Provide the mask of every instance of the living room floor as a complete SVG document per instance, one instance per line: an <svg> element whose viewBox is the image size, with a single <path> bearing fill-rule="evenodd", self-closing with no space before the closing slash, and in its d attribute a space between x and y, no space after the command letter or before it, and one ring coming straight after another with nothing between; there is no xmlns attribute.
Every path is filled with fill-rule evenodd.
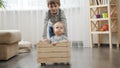
<svg viewBox="0 0 120 68"><path fill-rule="evenodd" d="M31 53L23 53L16 56L12 58L7 61L0 61L0 68L120 68L120 49L115 48L111 49L110 49L107 47L96 48L92 48L76 47L71 47L71 60L70 65L64 64L63 63L57 64L48 64L45 66L41 66L38 62L37 64L36 57L37 59L36 54L36 49L34 48Z"/></svg>

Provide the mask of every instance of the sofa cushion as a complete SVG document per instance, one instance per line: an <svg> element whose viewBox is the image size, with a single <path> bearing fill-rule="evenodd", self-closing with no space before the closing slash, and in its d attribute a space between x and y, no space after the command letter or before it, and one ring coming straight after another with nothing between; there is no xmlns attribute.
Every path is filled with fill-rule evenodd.
<svg viewBox="0 0 120 68"><path fill-rule="evenodd" d="M18 30L0 30L0 43L4 43L2 44L6 43L4 44L9 44L17 42L21 40L21 32Z"/></svg>

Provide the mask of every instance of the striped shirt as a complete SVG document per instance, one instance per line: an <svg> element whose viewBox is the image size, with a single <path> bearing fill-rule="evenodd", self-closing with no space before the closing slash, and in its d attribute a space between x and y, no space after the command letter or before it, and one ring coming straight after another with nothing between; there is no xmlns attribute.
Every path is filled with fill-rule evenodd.
<svg viewBox="0 0 120 68"><path fill-rule="evenodd" d="M50 43L55 43L60 42L64 42L68 40L67 37L68 36L62 35L60 36L52 36L50 39Z"/></svg>

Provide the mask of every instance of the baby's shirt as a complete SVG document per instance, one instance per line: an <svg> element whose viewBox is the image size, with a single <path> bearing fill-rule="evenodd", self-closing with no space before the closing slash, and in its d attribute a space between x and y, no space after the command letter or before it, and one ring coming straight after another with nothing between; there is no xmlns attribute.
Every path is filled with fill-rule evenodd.
<svg viewBox="0 0 120 68"><path fill-rule="evenodd" d="M50 42L53 43L62 42L66 42L68 40L67 36L63 35L59 36L53 36L50 38Z"/></svg>

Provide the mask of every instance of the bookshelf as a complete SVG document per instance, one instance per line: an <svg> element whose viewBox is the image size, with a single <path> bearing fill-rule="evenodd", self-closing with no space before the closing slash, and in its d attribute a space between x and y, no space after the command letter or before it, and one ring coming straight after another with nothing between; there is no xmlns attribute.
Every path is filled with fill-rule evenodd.
<svg viewBox="0 0 120 68"><path fill-rule="evenodd" d="M116 35L115 34L116 38L115 39L117 47L119 47L119 38L118 34L119 36L119 31L118 26L119 28L118 23L118 3L117 5L118 1L119 0L89 0L90 6L89 5L90 13L89 19L90 21L90 46L93 47L94 41L94 35L97 35L98 47L100 47L102 38L102 35L106 34L108 35L109 47L110 48L112 48L112 34L115 33Z"/></svg>

